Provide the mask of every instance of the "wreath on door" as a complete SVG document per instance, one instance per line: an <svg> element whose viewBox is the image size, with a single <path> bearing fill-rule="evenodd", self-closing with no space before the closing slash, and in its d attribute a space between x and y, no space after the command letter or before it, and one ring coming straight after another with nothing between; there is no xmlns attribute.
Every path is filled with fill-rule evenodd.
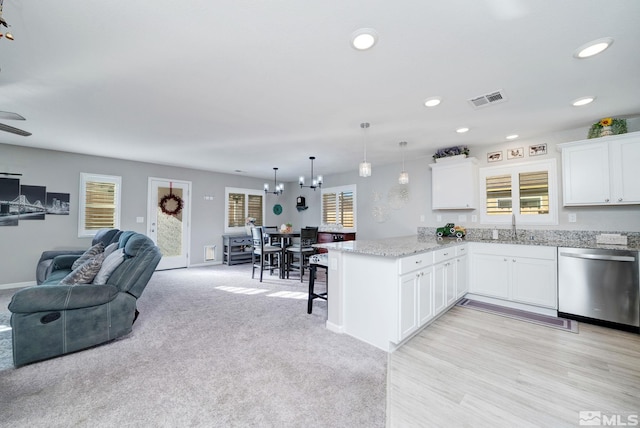
<svg viewBox="0 0 640 428"><path fill-rule="evenodd" d="M169 194L162 197L159 203L160 208L164 214L175 216L179 214L182 210L184 204L183 199L176 195L172 194L172 183L170 183L170 190Z"/></svg>

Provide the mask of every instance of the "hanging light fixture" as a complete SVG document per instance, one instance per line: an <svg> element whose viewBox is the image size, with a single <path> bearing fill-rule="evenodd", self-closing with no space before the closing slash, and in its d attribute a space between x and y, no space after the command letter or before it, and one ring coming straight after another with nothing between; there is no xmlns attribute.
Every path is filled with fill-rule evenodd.
<svg viewBox="0 0 640 428"><path fill-rule="evenodd" d="M399 176L398 180L399 184L408 184L409 182L409 175L405 170L405 159L404 152L406 148L407 142L404 141L399 143L402 153L402 171Z"/></svg>
<svg viewBox="0 0 640 428"><path fill-rule="evenodd" d="M366 157L366 130L370 127L370 123L361 123L360 126L363 130L364 135L363 139L364 153L364 159L359 165L359 175L362 177L367 177L371 176L372 170L371 163L367 162Z"/></svg>
<svg viewBox="0 0 640 428"><path fill-rule="evenodd" d="M5 27L7 28L10 26L2 16L3 0L0 0L0 25ZM10 40L14 40L12 33L8 32L7 31L4 35L5 38ZM0 32L0 33L0 38L4 37L2 32Z"/></svg>
<svg viewBox="0 0 640 428"><path fill-rule="evenodd" d="M264 188L265 194L270 193L277 195L278 195L282 194L284 189L284 185L283 183L277 184L277 172L278 168L274 166L273 171L274 169L274 188L275 190L270 192L268 183L264 183Z"/></svg>
<svg viewBox="0 0 640 428"><path fill-rule="evenodd" d="M312 156L308 158L311 160L311 176L312 184L310 185L304 185L305 181L304 176L300 176L299 179L299 184L301 188L306 187L313 189L315 191L316 188L321 188L323 180L322 176L318 174L317 178L314 178L313 173L314 175L313 165L315 158L316 157Z"/></svg>

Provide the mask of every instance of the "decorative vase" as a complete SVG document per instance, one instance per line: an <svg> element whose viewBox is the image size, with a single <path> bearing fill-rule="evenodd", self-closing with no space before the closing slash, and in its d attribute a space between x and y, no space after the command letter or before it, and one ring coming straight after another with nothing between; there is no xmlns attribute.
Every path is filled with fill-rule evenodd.
<svg viewBox="0 0 640 428"><path fill-rule="evenodd" d="M462 160L460 159L464 159L468 156L465 154L458 154L460 155L456 155L450 156L437 158L435 159L436 163L448 162Z"/></svg>
<svg viewBox="0 0 640 428"><path fill-rule="evenodd" d="M613 135L612 127L610 126L603 126L600 131L600 137L608 136Z"/></svg>

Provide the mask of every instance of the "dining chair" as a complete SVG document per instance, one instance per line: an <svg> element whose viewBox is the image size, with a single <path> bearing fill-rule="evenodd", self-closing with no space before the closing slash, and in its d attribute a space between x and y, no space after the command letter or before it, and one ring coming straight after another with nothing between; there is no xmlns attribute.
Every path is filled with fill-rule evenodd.
<svg viewBox="0 0 640 428"><path fill-rule="evenodd" d="M272 237L267 235L266 233L267 239L267 244L269 245L278 246L282 246L281 238L276 236ZM278 226L264 226L263 229L264 232L278 232L279 230Z"/></svg>
<svg viewBox="0 0 640 428"><path fill-rule="evenodd" d="M287 277L288 279L290 270L298 270L300 273L300 281L303 282L305 268L308 268L308 260L310 256L316 253L316 249L311 245L317 243L318 227L305 227L301 229L299 242L292 245L286 248L286 267Z"/></svg>
<svg viewBox="0 0 640 428"><path fill-rule="evenodd" d="M274 269L280 269L280 263L281 247L265 244L265 240L263 227L258 226L251 228L253 245L252 260L252 280L255 276L255 269L260 268L260 282L262 282L264 270L269 270L272 275Z"/></svg>

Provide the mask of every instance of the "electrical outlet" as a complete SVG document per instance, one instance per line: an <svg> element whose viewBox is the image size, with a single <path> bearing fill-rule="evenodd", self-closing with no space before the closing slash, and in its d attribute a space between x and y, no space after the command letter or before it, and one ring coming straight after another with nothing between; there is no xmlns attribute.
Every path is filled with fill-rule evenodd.
<svg viewBox="0 0 640 428"><path fill-rule="evenodd" d="M139 223L144 223L144 217L136 217L136 222Z"/></svg>
<svg viewBox="0 0 640 428"><path fill-rule="evenodd" d="M478 221L477 215L472 215L471 217L471 221L474 223Z"/></svg>
<svg viewBox="0 0 640 428"><path fill-rule="evenodd" d="M423 214L421 215L420 216L420 222L425 222L425 215Z"/></svg>
<svg viewBox="0 0 640 428"><path fill-rule="evenodd" d="M467 221L467 215L459 215L458 218L458 222L463 223Z"/></svg>
<svg viewBox="0 0 640 428"><path fill-rule="evenodd" d="M571 223L575 223L577 221L577 217L576 213L569 213L568 216L568 221Z"/></svg>
<svg viewBox="0 0 640 428"><path fill-rule="evenodd" d="M438 222L442 222L442 215L437 215L436 217L436 221Z"/></svg>

